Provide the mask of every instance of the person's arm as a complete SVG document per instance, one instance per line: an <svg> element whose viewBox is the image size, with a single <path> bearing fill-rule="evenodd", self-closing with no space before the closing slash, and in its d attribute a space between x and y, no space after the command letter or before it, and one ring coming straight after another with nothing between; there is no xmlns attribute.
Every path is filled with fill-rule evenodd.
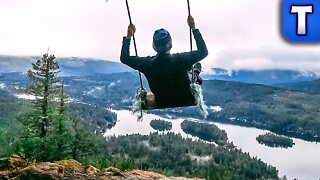
<svg viewBox="0 0 320 180"><path fill-rule="evenodd" d="M189 52L177 54L176 55L179 64L186 67L190 67L197 62L201 61L203 59L208 55L208 51L205 43L199 30L200 29L196 29L194 20L192 16L189 16L188 19L188 24L192 31L197 46L197 50Z"/></svg>
<svg viewBox="0 0 320 180"><path fill-rule="evenodd" d="M128 27L128 32L126 37L123 37L122 47L121 52L120 61L125 64L131 67L132 68L137 70L141 72L144 72L149 61L147 61L148 57L142 57L134 56L130 56L130 44L131 38L135 32L136 30L133 24L130 24Z"/></svg>

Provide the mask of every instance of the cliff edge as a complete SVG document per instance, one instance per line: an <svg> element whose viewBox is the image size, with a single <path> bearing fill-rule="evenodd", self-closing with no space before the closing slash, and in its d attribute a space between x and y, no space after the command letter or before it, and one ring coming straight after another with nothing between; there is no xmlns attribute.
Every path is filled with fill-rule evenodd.
<svg viewBox="0 0 320 180"><path fill-rule="evenodd" d="M79 180L77 179L86 180L148 180L203 180L196 178L172 177L167 177L164 175L158 173L147 171L138 170L126 171L122 171L116 168L112 167L104 169L99 169L95 167L90 165L85 167L78 162L74 160L63 160L52 163L51 162L31 163L27 163L24 159L16 155L14 155L9 158L0 159L0 180L15 179L17 180L22 179L30 179L63 180Z"/></svg>

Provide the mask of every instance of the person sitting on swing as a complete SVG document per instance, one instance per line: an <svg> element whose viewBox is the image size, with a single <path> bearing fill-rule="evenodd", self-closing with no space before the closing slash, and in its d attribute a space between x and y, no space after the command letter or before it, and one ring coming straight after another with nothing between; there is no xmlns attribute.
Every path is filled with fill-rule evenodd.
<svg viewBox="0 0 320 180"><path fill-rule="evenodd" d="M127 34L123 39L121 54L120 58L121 62L143 73L148 81L150 89L153 94L158 105L166 107L195 105L195 99L190 88L190 84L193 82L200 84L202 83L199 73L201 72L201 64L198 62L205 58L208 54L208 50L200 32L195 26L195 22L192 16L188 16L187 22L192 31L197 46L197 50L188 52L172 54L170 52L172 45L172 40L168 31L164 29L159 29L154 32L153 41L153 49L158 53L154 56L142 57L134 56L130 56L130 50L129 52L131 38L136 30L135 26L131 23L128 27ZM194 71L193 75L191 75L190 71L195 63L196 63ZM193 81L191 77L195 79Z"/></svg>

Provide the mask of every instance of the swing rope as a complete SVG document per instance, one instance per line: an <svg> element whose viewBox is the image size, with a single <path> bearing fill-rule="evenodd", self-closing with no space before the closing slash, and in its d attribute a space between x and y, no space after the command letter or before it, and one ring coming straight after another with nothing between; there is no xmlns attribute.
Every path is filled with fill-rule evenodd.
<svg viewBox="0 0 320 180"><path fill-rule="evenodd" d="M132 22L130 10L128 2L128 0L126 0L126 4L129 20L130 24L132 24ZM135 35L133 34L132 38L133 38L135 53L136 56L138 56L138 53L136 44ZM142 79L141 73L139 70L139 72L140 88L143 89L144 89Z"/></svg>
<svg viewBox="0 0 320 180"><path fill-rule="evenodd" d="M136 120L141 121L142 121L143 117L143 113L142 108L145 103L146 97L147 97L147 93L144 88L143 85L141 73L142 72L138 71L139 73L140 87L137 91L137 93L135 97L134 103L132 107L133 114L136 114L138 119ZM128 2L128 0L126 0L126 4L129 20L130 24L132 24L132 22L130 10ZM132 37L133 39L134 45L135 55L138 56L138 53L136 43L135 36L134 33Z"/></svg>
<svg viewBox="0 0 320 180"><path fill-rule="evenodd" d="M190 50L193 51L193 47L192 34L192 30L190 26L189 31L190 46ZM191 11L190 4L189 0L187 0L188 10L188 16L192 15L191 14ZM192 78L191 80L193 84L194 82L194 66L191 67L192 74Z"/></svg>
<svg viewBox="0 0 320 180"><path fill-rule="evenodd" d="M209 114L207 108L203 99L203 95L201 86L199 84L195 83L194 67L193 64L191 68L192 74L192 78L190 86L191 88L192 94L194 95L196 103L198 106L202 115L206 118L208 115ZM192 31L191 27L190 26L189 30L190 44L190 50L193 51ZM188 8L188 13L189 17L191 15L190 4L189 0L187 0Z"/></svg>
<svg viewBox="0 0 320 180"><path fill-rule="evenodd" d="M190 26L189 30L190 44L190 50L192 51L193 50L192 35L192 30ZM190 17L191 13L189 0L187 0L188 8L188 14Z"/></svg>

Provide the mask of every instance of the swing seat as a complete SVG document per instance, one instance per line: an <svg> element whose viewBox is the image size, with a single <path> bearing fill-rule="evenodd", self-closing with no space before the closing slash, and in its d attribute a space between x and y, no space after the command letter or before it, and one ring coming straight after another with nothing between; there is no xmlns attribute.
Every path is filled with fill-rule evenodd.
<svg viewBox="0 0 320 180"><path fill-rule="evenodd" d="M195 101L183 102L175 102L171 104L172 103L164 104L166 105L157 103L156 99L155 98L154 94L150 93L148 93L146 99L145 103L142 107L143 110L163 109L168 108L184 107L189 106L195 106L197 105Z"/></svg>

